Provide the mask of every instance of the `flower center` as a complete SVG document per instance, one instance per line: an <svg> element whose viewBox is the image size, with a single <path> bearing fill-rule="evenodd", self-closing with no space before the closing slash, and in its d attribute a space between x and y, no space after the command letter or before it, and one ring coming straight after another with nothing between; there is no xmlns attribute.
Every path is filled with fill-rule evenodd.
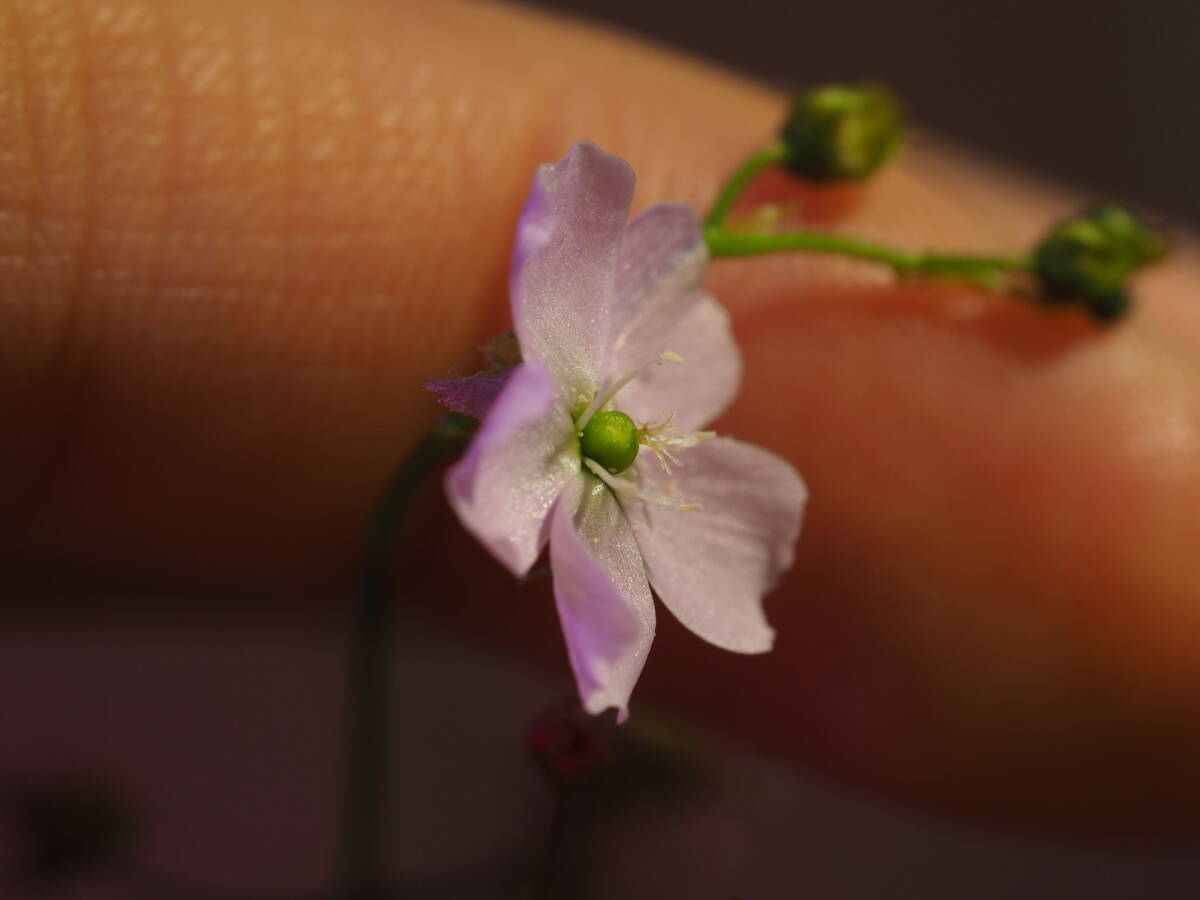
<svg viewBox="0 0 1200 900"><path fill-rule="evenodd" d="M639 427L630 416L617 410L603 410L622 388L651 366L664 363L683 363L682 357L672 351L664 351L655 358L606 383L588 403L586 396L578 397L578 406L572 410L580 442L580 452L584 466L618 494L680 510L699 510L702 505L676 497L652 493L641 488L639 478L634 476L616 477L630 469L637 457L640 447L644 445L654 452L667 475L671 475L670 463L683 465L673 452L696 446L714 436L713 432L682 433L672 425L673 413L659 424L644 423Z"/></svg>
<svg viewBox="0 0 1200 900"><path fill-rule="evenodd" d="M641 433L634 421L625 413L617 411L604 411L593 414L580 433L580 449L583 456L594 461L612 474L618 474L628 469L635 461L640 445Z"/></svg>

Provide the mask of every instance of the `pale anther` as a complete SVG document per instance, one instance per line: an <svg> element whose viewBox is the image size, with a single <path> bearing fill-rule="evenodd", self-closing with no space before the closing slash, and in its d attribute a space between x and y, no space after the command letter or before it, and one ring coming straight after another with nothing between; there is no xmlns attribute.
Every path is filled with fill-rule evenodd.
<svg viewBox="0 0 1200 900"><path fill-rule="evenodd" d="M640 443L654 452L661 466L667 475L671 475L672 471L668 462L673 463L677 466L683 466L683 462L671 451L688 449L699 445L716 436L714 431L682 432L672 424L675 415L673 411L659 424L643 423L640 428Z"/></svg>
<svg viewBox="0 0 1200 900"><path fill-rule="evenodd" d="M680 364L684 361L680 355L670 350L663 350L657 357L647 361L631 370L599 391L585 410L577 422L577 430L581 433L591 417L613 398L622 388L651 366L666 363Z"/></svg>

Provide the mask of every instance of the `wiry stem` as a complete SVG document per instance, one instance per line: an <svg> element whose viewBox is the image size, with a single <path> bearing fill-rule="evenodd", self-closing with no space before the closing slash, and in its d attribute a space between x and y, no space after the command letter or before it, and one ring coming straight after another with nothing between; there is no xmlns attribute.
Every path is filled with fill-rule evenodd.
<svg viewBox="0 0 1200 900"><path fill-rule="evenodd" d="M783 162L786 152L782 141L774 141L749 156L733 174L722 189L705 221L704 237L710 256L714 258L794 251L841 255L881 263L902 275L921 275L962 279L994 288L1001 287L1005 273L1030 271L1033 259L1028 255L971 256L930 253L896 249L868 241L815 231L749 232L730 231L726 226L726 219L738 198L754 177L766 169Z"/></svg>
<svg viewBox="0 0 1200 900"><path fill-rule="evenodd" d="M386 762L388 758L387 709L387 662L392 623L394 589L390 566L395 533L412 498L426 479L445 459L464 450L474 429L474 420L451 413L418 444L394 478L376 512L369 531L361 576L361 593L353 624L349 682L349 725L347 741L342 862L347 896L353 900L376 900L385 894L384 850L387 833L387 800L390 794Z"/></svg>
<svg viewBox="0 0 1200 900"><path fill-rule="evenodd" d="M705 238L711 257L741 256L788 251L804 251L842 255L882 263L903 274L923 274L977 279L1012 271L1027 271L1032 263L1028 255L1004 256L962 256L898 250L866 241L820 232L803 231L771 233L738 233L716 228L706 230Z"/></svg>
<svg viewBox="0 0 1200 900"><path fill-rule="evenodd" d="M724 185L717 197L705 221L705 230L721 227L743 190L763 170L779 164L784 160L786 152L783 141L774 141L757 151L745 160Z"/></svg>

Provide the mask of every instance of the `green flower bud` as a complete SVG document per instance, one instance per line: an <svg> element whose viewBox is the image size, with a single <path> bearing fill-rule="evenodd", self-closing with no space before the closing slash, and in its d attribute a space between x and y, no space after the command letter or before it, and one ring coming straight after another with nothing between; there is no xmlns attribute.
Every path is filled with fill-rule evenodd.
<svg viewBox="0 0 1200 900"><path fill-rule="evenodd" d="M1165 252L1167 244L1163 236L1121 207L1105 204L1057 224L1034 251L1033 269L1045 288L1047 302L1082 302L1096 318L1106 320L1118 319L1128 308L1129 302L1124 283L1135 270L1160 258Z"/></svg>
<svg viewBox="0 0 1200 900"><path fill-rule="evenodd" d="M633 464L639 449L640 433L632 419L624 413L616 411L595 413L588 421L581 434L581 455L593 460L612 474L623 472Z"/></svg>
<svg viewBox="0 0 1200 900"><path fill-rule="evenodd" d="M829 85L810 89L797 97L781 134L786 150L786 165L799 176L816 180L850 180L864 178L877 170L899 146L903 131L903 108L895 94L883 84L865 83L857 85Z"/></svg>
<svg viewBox="0 0 1200 900"><path fill-rule="evenodd" d="M1090 313L1095 319L1106 322L1118 320L1127 313L1131 305L1129 294L1123 289L1116 290L1100 293L1086 299L1086 305Z"/></svg>

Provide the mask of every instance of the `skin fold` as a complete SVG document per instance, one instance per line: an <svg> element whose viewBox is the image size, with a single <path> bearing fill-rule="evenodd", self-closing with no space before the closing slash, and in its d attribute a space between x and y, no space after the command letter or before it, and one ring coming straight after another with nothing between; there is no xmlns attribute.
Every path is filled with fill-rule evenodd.
<svg viewBox="0 0 1200 900"><path fill-rule="evenodd" d="M438 414L423 378L480 367L475 345L508 326L505 278L516 216L535 168L584 138L628 159L639 175L636 209L665 199L705 206L732 165L773 133L783 112L781 97L736 77L624 38L512 8L480 4L224 0L0 1L0 392L1 590L10 603L121 596L270 603L348 597L366 523L398 462ZM1138 309L1116 329L953 284L894 283L872 265L799 257L716 262L708 284L732 313L746 361L744 392L717 428L789 457L812 490L796 567L766 606L779 638L770 655L741 657L701 644L659 608L659 635L631 710L660 699L781 754L908 802L1001 822L1106 834L1192 834L1200 823L1200 323L1197 257L1183 239L1170 260L1137 281ZM767 177L759 198L793 204L800 218L907 245L985 252L1019 250L1078 199L917 138L899 162L863 189L814 189ZM418 604L493 641L567 671L546 583L517 584L464 535L431 488L402 540L398 567Z"/></svg>

